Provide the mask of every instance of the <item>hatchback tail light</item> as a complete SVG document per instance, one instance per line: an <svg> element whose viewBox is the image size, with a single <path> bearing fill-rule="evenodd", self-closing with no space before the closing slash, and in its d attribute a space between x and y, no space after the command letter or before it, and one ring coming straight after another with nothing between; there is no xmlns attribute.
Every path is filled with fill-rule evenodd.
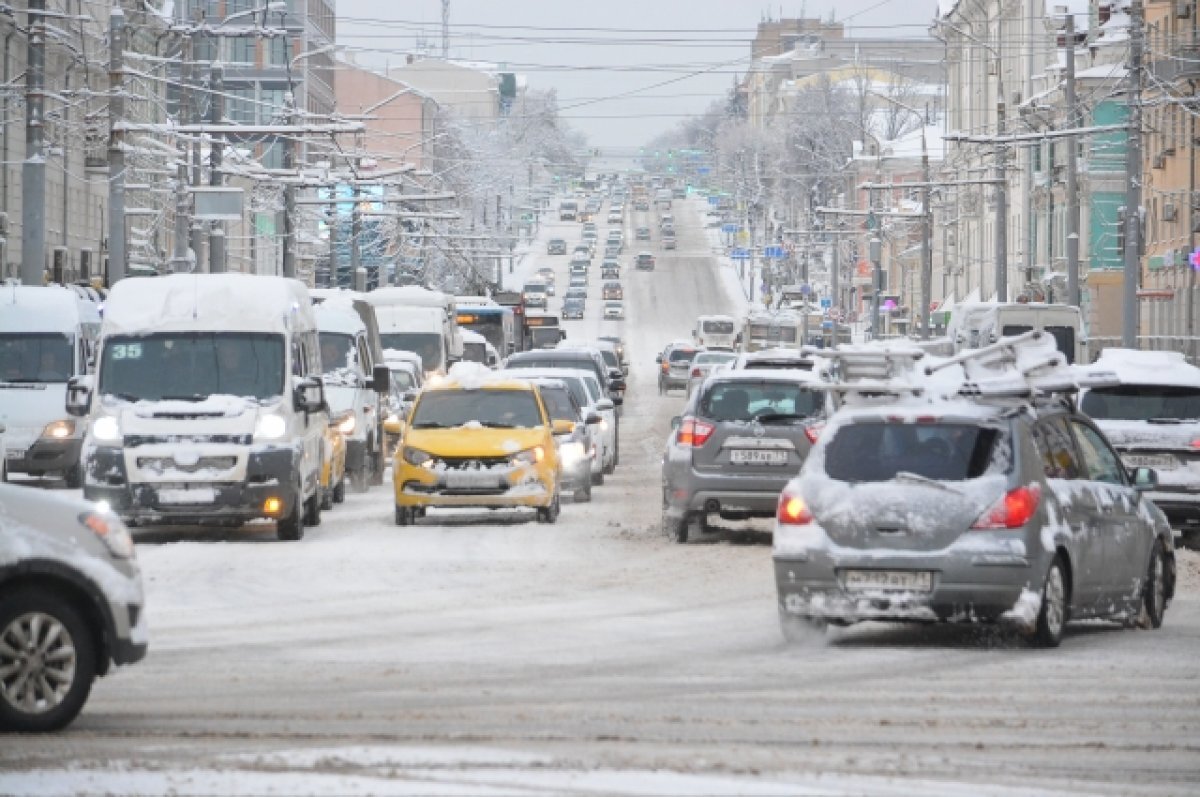
<svg viewBox="0 0 1200 797"><path fill-rule="evenodd" d="M692 369L691 374L692 377L698 377L702 376L702 372L700 368L696 367Z"/></svg>
<svg viewBox="0 0 1200 797"><path fill-rule="evenodd" d="M1040 487L1036 485L1028 485L1015 488L1007 492L988 508L973 525L972 529L1015 529L1024 526L1036 513L1040 500Z"/></svg>
<svg viewBox="0 0 1200 797"><path fill-rule="evenodd" d="M800 525L811 523L814 519L804 499L798 495L784 491L781 495L777 507L777 520L781 523Z"/></svg>
<svg viewBox="0 0 1200 797"><path fill-rule="evenodd" d="M676 438L677 444L697 448L701 447L709 440L715 429L715 425L708 422L689 418L682 421L679 427Z"/></svg>

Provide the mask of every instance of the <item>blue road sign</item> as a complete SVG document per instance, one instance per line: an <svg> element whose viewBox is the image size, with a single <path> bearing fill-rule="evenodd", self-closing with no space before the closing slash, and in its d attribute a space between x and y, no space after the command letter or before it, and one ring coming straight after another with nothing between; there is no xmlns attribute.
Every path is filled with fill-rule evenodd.
<svg viewBox="0 0 1200 797"><path fill-rule="evenodd" d="M710 195L708 198L708 204L715 207L720 204L720 197L716 195Z"/></svg>
<svg viewBox="0 0 1200 797"><path fill-rule="evenodd" d="M697 173L700 175L707 175L711 173L711 168L706 166L702 166L697 168Z"/></svg>
<svg viewBox="0 0 1200 797"><path fill-rule="evenodd" d="M821 298L820 301L820 307L827 309L832 306L832 298Z"/></svg>
<svg viewBox="0 0 1200 797"><path fill-rule="evenodd" d="M729 257L733 259L748 259L752 256L748 249L740 248L735 248L731 250Z"/></svg>
<svg viewBox="0 0 1200 797"><path fill-rule="evenodd" d="M822 321L822 329L833 329L833 321Z"/></svg>
<svg viewBox="0 0 1200 797"><path fill-rule="evenodd" d="M722 224L721 231L725 233L735 233L739 231L739 225L735 223Z"/></svg>
<svg viewBox="0 0 1200 797"><path fill-rule="evenodd" d="M781 259L786 256L785 249L781 246L768 246L763 248L763 258Z"/></svg>

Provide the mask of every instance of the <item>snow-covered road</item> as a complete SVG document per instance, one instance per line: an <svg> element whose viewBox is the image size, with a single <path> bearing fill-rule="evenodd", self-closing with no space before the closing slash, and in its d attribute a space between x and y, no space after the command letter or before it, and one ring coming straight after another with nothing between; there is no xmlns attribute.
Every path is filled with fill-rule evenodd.
<svg viewBox="0 0 1200 797"><path fill-rule="evenodd" d="M664 435L683 398L657 395L653 356L668 340L688 336L695 315L731 306L696 212L676 207L681 249L661 254L655 273L625 272L627 322L601 321L596 278L586 320L566 325L573 338L622 327L632 360L631 387L622 425L622 465L587 505L566 505L557 526L526 523L522 515L429 518L414 528L393 527L389 487L350 497L299 543L276 543L273 532L141 531L138 551L147 583L152 652L144 662L100 681L73 728L51 737L4 737L0 749L0 793L29 794L649 794L928 795L1195 794L1200 785L1200 573L1195 554L1185 554L1182 591L1159 632L1131 632L1100 625L1074 627L1058 650L1034 650L989 629L869 624L787 648L777 628L769 546L754 536L675 546L659 535L659 461ZM565 286L565 257L546 258L543 246L522 268L553 264ZM626 257L639 249L630 229Z"/></svg>

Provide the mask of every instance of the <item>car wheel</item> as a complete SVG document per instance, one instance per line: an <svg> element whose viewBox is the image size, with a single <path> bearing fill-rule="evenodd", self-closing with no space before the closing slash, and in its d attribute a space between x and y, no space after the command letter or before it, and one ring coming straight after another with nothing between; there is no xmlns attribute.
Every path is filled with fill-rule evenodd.
<svg viewBox="0 0 1200 797"><path fill-rule="evenodd" d="M679 544L687 544L689 533L690 517L686 514L681 518L673 518L664 511L662 517L662 528L665 535L672 541Z"/></svg>
<svg viewBox="0 0 1200 797"><path fill-rule="evenodd" d="M591 501L592 495L590 480L588 480L588 483L572 492L572 503L587 503Z"/></svg>
<svg viewBox="0 0 1200 797"><path fill-rule="evenodd" d="M285 518L280 518L277 522L277 539L284 541L297 541L303 538L304 532L304 503L301 497L302 493L298 489L296 499L293 503L291 513Z"/></svg>
<svg viewBox="0 0 1200 797"><path fill-rule="evenodd" d="M406 526L415 524L415 519L413 511L408 508L397 505L394 509L394 521L396 526Z"/></svg>
<svg viewBox="0 0 1200 797"><path fill-rule="evenodd" d="M605 468L602 468L600 472L594 473L591 474L591 484L594 486L600 486L604 484L605 476Z"/></svg>
<svg viewBox="0 0 1200 797"><path fill-rule="evenodd" d="M1200 550L1200 529L1187 529L1182 532L1180 539L1179 547L1186 548L1192 550Z"/></svg>
<svg viewBox="0 0 1200 797"><path fill-rule="evenodd" d="M1161 627L1164 618L1167 602L1168 588L1167 584L1168 570L1167 557L1160 540L1155 539L1151 552L1147 576L1143 584L1140 611L1137 624L1144 629L1156 629Z"/></svg>
<svg viewBox="0 0 1200 797"><path fill-rule="evenodd" d="M560 513L560 497L559 493L556 489L550 505L544 508L537 509L537 520L539 523L552 524L556 523Z"/></svg>
<svg viewBox="0 0 1200 797"><path fill-rule="evenodd" d="M69 469L64 474L65 487L69 489L78 489L82 487L83 483L82 464L77 464Z"/></svg>
<svg viewBox="0 0 1200 797"><path fill-rule="evenodd" d="M788 644L799 644L811 642L823 636L829 624L823 619L799 617L780 612L780 626L782 635Z"/></svg>
<svg viewBox="0 0 1200 797"><path fill-rule="evenodd" d="M0 609L0 729L23 732L47 732L64 728L79 714L90 692L97 668L96 647L92 630L73 606L50 593L34 588L25 588L8 595Z"/></svg>
<svg viewBox="0 0 1200 797"><path fill-rule="evenodd" d="M328 488L319 488L320 498L320 506L323 511L332 510L333 504L332 489Z"/></svg>
<svg viewBox="0 0 1200 797"><path fill-rule="evenodd" d="M1069 614L1069 592L1062 557L1057 555L1051 563L1043 585L1041 603L1036 623L1033 640L1038 647L1057 647L1061 642L1065 627Z"/></svg>
<svg viewBox="0 0 1200 797"><path fill-rule="evenodd" d="M305 502L305 508L304 521L305 525L315 527L320 525L321 519L321 505L320 490L316 493Z"/></svg>
<svg viewBox="0 0 1200 797"><path fill-rule="evenodd" d="M334 487L332 491L332 499L334 503L339 504L345 502L345 474Z"/></svg>

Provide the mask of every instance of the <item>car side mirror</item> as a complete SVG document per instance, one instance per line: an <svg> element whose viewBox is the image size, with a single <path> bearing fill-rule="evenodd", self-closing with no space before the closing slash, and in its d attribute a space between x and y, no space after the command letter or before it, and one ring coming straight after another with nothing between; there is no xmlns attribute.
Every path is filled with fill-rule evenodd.
<svg viewBox="0 0 1200 797"><path fill-rule="evenodd" d="M663 360L663 358L661 354L657 354L659 355L656 355L655 360L656 364L661 364Z"/></svg>
<svg viewBox="0 0 1200 797"><path fill-rule="evenodd" d="M410 403L416 400L417 395L417 391L412 389L408 389L402 394L402 398L404 402Z"/></svg>
<svg viewBox="0 0 1200 797"><path fill-rule="evenodd" d="M553 435L567 435L573 433L575 429L575 423L569 420L562 419L552 420L551 426Z"/></svg>
<svg viewBox="0 0 1200 797"><path fill-rule="evenodd" d="M618 367L613 369L609 369L608 374L610 380L615 380L620 381L624 375Z"/></svg>
<svg viewBox="0 0 1200 797"><path fill-rule="evenodd" d="M1158 486L1158 478L1155 470L1147 467L1136 467L1131 474L1134 489L1140 492L1144 492L1156 489Z"/></svg>
<svg viewBox="0 0 1200 797"><path fill-rule="evenodd" d="M315 377L305 377L297 381L293 393L294 408L298 411L306 413L314 413L323 411L326 407L323 382Z"/></svg>
<svg viewBox="0 0 1200 797"><path fill-rule="evenodd" d="M603 419L598 413L594 412L590 412L586 417L584 421L586 425L593 425L601 423Z"/></svg>
<svg viewBox="0 0 1200 797"><path fill-rule="evenodd" d="M678 429L682 422L682 416L673 416L671 419L671 429Z"/></svg>
<svg viewBox="0 0 1200 797"><path fill-rule="evenodd" d="M367 385L367 389L372 389L379 393L388 393L390 384L390 371L386 365L376 365L373 370L371 379Z"/></svg>
<svg viewBox="0 0 1200 797"><path fill-rule="evenodd" d="M615 407L615 399L606 398L599 400L596 404L596 409L599 411L612 411Z"/></svg>
<svg viewBox="0 0 1200 797"><path fill-rule="evenodd" d="M90 411L92 392L92 378L88 376L75 376L68 380L65 409L68 414L77 417L85 417Z"/></svg>

